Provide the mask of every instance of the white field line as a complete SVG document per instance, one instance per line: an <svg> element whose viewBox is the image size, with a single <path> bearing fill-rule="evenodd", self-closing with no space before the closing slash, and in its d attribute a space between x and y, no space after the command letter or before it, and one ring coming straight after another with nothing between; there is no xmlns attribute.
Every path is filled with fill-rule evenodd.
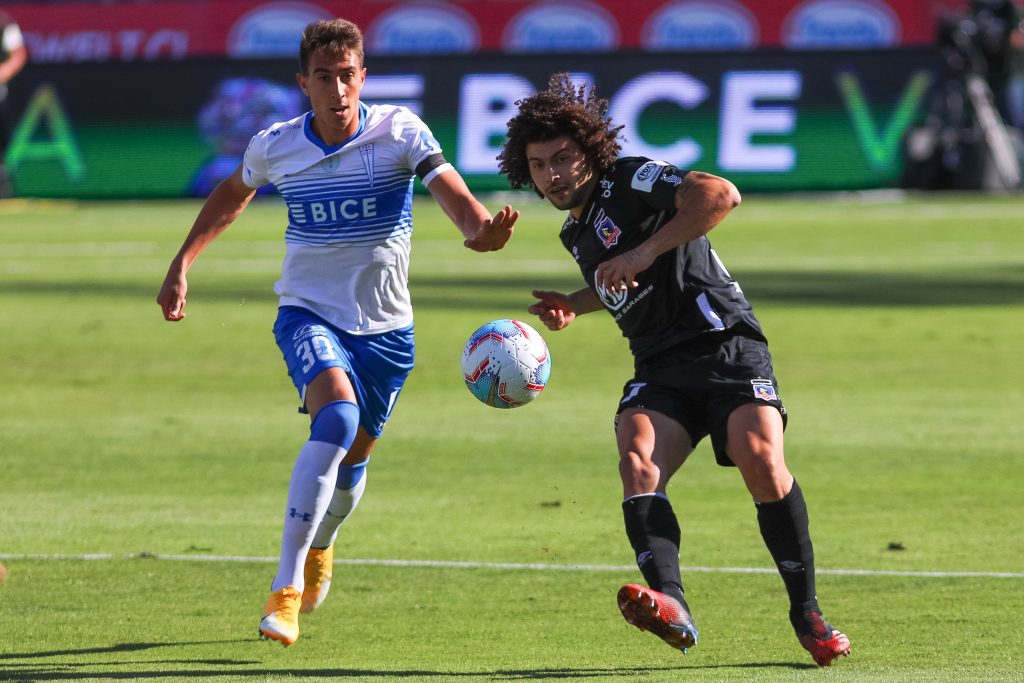
<svg viewBox="0 0 1024 683"><path fill-rule="evenodd" d="M635 571L637 567L630 565L574 565L535 563L507 563L485 562L382 559L336 559L334 565L412 567L557 571L602 572L620 572ZM141 553L37 554L0 554L0 560L116 560L149 559L174 561L275 563L279 558L267 556L195 555ZM820 575L916 577L933 578L1024 578L1024 572L923 571L872 570L864 569L819 569L815 572ZM707 567L696 566L681 568L684 573L712 573L773 574L777 572L774 568L752 567Z"/></svg>

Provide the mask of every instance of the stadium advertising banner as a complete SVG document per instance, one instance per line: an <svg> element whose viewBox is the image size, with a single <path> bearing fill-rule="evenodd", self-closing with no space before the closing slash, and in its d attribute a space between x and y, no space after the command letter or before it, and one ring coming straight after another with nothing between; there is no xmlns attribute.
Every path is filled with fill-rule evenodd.
<svg viewBox="0 0 1024 683"><path fill-rule="evenodd" d="M938 13L964 4L964 0L629 0L544 0L464 0L460 2L376 0L289 0L254 2L247 0L165 0L158 3L123 2L9 3L5 5L21 26L34 61L41 63L183 59L198 57L267 58L294 55L300 30L310 21L339 15L358 23L365 32L368 52L372 55L462 53L499 50L507 53L720 50L748 50L769 47L796 49L860 49L926 45L933 42Z"/></svg>
<svg viewBox="0 0 1024 683"><path fill-rule="evenodd" d="M506 189L495 162L515 101L544 86L553 69L570 71L578 81L593 83L610 102L610 114L623 128L624 154L641 154L729 177L744 191L775 191L879 188L894 185L901 175L900 141L909 124L918 116L937 77L938 54L929 49L886 51L859 51L656 54L638 52L597 55L475 55L473 59L451 55L412 60L398 57L369 58L365 101L401 103L421 114L475 191ZM271 123L297 116L308 107L295 84L293 60L189 60L35 65L22 75L9 103L18 116L5 160L20 196L93 198L202 196L236 167L251 135Z"/></svg>

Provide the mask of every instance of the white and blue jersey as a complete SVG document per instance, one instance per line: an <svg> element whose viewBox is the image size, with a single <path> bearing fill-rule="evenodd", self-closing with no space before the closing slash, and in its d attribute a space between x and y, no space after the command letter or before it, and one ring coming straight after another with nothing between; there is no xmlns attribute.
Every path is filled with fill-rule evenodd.
<svg viewBox="0 0 1024 683"><path fill-rule="evenodd" d="M281 306L298 306L312 311L334 326L354 335L378 334L407 327L414 321L408 287L414 174L427 186L435 176L453 167L446 163L436 140L421 119L402 106L359 104L360 127L350 139L338 146L328 146L311 131L312 111L286 122L277 123L253 136L243 159L243 181L253 189L272 182L287 204L286 252L280 280L274 285Z"/></svg>

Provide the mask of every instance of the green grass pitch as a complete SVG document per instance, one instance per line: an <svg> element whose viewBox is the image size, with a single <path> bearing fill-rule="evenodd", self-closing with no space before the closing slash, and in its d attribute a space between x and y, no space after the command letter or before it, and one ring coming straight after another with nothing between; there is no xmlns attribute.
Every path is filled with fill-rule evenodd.
<svg viewBox="0 0 1024 683"><path fill-rule="evenodd" d="M757 532L754 510L736 471L715 467L708 444L701 445L668 490L683 526L682 566L702 642L685 657L623 623L614 603L618 585L639 579L623 531L611 417L631 367L626 346L608 315L587 315L564 332L546 334L554 362L550 385L533 404L507 412L476 403L459 378L459 356L468 333L490 318L527 316L531 288L576 289L582 280L556 238L562 216L521 194L523 216L506 251L481 255L469 252L432 202L417 200L411 284L417 315L418 363L373 458L362 506L342 529L332 595L319 611L302 619L302 638L289 649L256 640L256 626L275 564L286 485L307 426L270 331L283 243L284 208L275 200L256 203L194 266L186 321L165 323L154 300L166 268L198 210L197 203L96 203L0 202L0 549L10 575L0 586L0 680L683 681L1022 681L1024 664L1017 635L1024 606L1024 200L948 195L888 201L750 196L710 237L754 305L772 345L783 398L791 411L786 457L808 496L825 614L851 637L854 655L818 671L788 629L784 591Z"/></svg>

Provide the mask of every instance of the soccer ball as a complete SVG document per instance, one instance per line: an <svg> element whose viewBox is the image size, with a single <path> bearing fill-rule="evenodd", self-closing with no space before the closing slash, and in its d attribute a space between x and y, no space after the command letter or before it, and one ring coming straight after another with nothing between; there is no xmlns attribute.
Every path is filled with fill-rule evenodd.
<svg viewBox="0 0 1024 683"><path fill-rule="evenodd" d="M514 408L532 401L544 388L549 378L551 368L550 355L545 341L535 329L523 322L511 319L499 319L484 324L471 335L464 348L461 365L465 382L471 393L482 402L497 408Z"/></svg>

